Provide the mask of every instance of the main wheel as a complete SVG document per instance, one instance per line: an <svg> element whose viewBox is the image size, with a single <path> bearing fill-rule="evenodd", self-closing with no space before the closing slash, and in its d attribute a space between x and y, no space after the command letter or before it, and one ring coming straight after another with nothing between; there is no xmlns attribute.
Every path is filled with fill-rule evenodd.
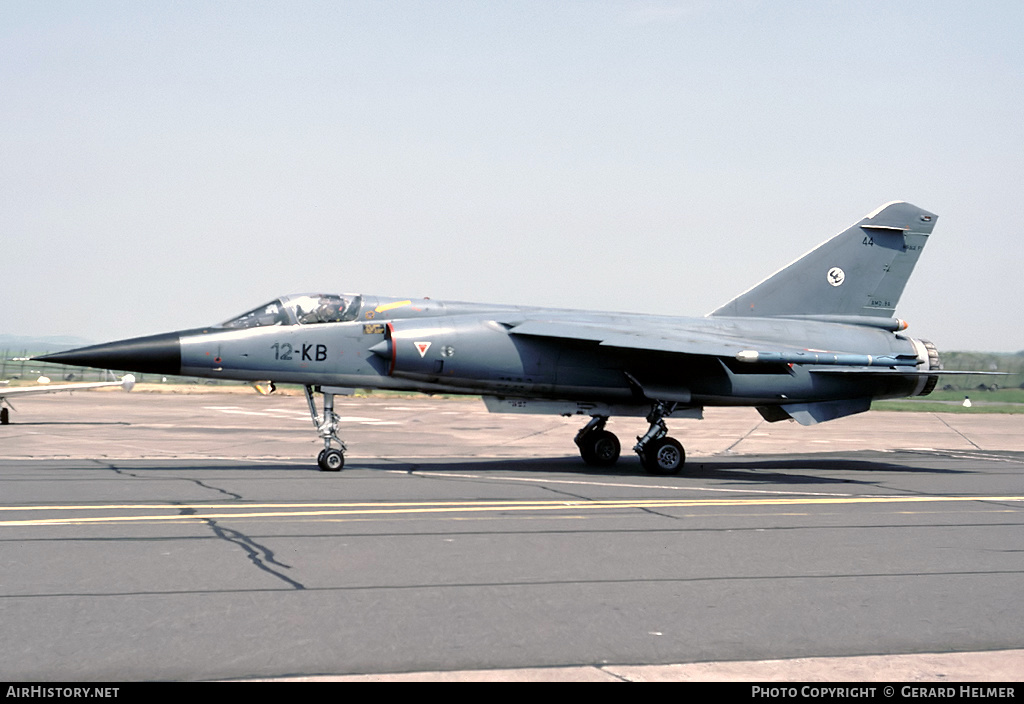
<svg viewBox="0 0 1024 704"><path fill-rule="evenodd" d="M9 424L9 410L5 407L0 409L0 424L4 425Z"/></svg>
<svg viewBox="0 0 1024 704"><path fill-rule="evenodd" d="M580 441L580 448L581 456L588 465L602 467L614 466L620 456L621 446L617 437L609 431L601 430L588 432Z"/></svg>
<svg viewBox="0 0 1024 704"><path fill-rule="evenodd" d="M340 471L344 465L344 456L341 451L334 449L330 449L321 452L318 458L318 465L321 471Z"/></svg>
<svg viewBox="0 0 1024 704"><path fill-rule="evenodd" d="M675 475L681 472L685 463L685 453L681 444L673 438L667 436L650 442L640 456L641 462L647 472L654 475Z"/></svg>

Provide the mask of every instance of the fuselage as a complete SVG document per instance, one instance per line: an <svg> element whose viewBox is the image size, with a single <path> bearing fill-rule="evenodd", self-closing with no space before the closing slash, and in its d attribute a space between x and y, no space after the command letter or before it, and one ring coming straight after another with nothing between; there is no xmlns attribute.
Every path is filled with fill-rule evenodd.
<svg viewBox="0 0 1024 704"><path fill-rule="evenodd" d="M705 405L751 405L769 422L791 419L807 426L866 411L874 399L928 394L942 372L934 345L901 334L906 324L891 316L936 222L935 214L896 200L881 207L703 318L691 318L339 294L300 294L282 297L215 326L103 344L42 357L48 361L119 370L303 385L313 422L325 446L317 460L320 469L336 472L343 465L345 445L337 434L339 418L333 409L335 395L357 388L481 395L490 411L590 416L574 440L588 465L609 466L618 460L621 442L604 425L612 415L644 416L649 427L632 448L648 471L658 474L678 473L686 460L683 445L668 434L665 417L700 418ZM323 417L317 413L313 396L318 390L323 396Z"/></svg>
<svg viewBox="0 0 1024 704"><path fill-rule="evenodd" d="M287 296L219 325L84 348L63 354L66 363L136 371L226 379L340 387L454 393L647 405L653 388L673 399L694 406L774 404L842 399L901 397L923 392L927 377L916 374L852 375L815 373L816 365L777 363L747 364L728 354L680 354L678 345L713 338L719 347L734 339L737 347L770 350L780 347L870 355L913 355L926 370L929 362L920 342L879 326L791 318L719 317L690 318L355 295L339 296ZM558 331L561 327L613 329L645 337L646 349L605 344ZM517 326L540 319L550 332L543 335L517 334ZM650 339L672 340L664 349L651 349Z"/></svg>

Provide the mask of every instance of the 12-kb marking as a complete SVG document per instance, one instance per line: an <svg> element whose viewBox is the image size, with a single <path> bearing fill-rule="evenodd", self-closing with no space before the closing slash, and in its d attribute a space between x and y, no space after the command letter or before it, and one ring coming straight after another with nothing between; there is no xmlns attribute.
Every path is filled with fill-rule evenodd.
<svg viewBox="0 0 1024 704"><path fill-rule="evenodd" d="M271 346L275 353L275 360L280 361L292 361L297 352L300 356L301 361L326 361L327 357L327 346L324 344L301 343L301 347L297 350L289 343L276 343Z"/></svg>

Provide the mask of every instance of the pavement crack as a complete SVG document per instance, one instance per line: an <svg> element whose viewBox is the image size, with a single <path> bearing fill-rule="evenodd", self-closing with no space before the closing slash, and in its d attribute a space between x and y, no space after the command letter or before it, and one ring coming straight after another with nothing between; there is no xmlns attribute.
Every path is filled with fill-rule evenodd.
<svg viewBox="0 0 1024 704"><path fill-rule="evenodd" d="M306 586L284 574L279 569L291 569L290 565L285 564L276 559L271 549L256 542L249 537L240 532L221 525L213 519L202 519L211 528L216 536L243 549L251 563L261 570L283 581L296 590L305 590Z"/></svg>
<svg viewBox="0 0 1024 704"><path fill-rule="evenodd" d="M557 495L561 497L568 497L576 500L589 501L595 500L591 497L578 493L556 488L546 484L543 484L538 487L544 491L549 492Z"/></svg>
<svg viewBox="0 0 1024 704"><path fill-rule="evenodd" d="M498 443L498 446L518 445L522 441L539 436L546 435L556 432L560 432L564 430L564 426L560 424L558 425L546 428L514 438L509 439Z"/></svg>
<svg viewBox="0 0 1024 704"><path fill-rule="evenodd" d="M113 471L117 475L135 478L139 478L139 474L122 469L111 463L98 460L91 460L94 462Z"/></svg>
<svg viewBox="0 0 1024 704"><path fill-rule="evenodd" d="M652 509L648 507L640 507L640 510L649 514L664 518L667 518L675 520L681 520L682 517L678 516L675 516Z"/></svg>
<svg viewBox="0 0 1024 704"><path fill-rule="evenodd" d="M547 485L542 485L538 488L558 495L581 501L598 501L591 496L587 496L577 493L555 488ZM673 519L678 519L679 517L675 516L655 510L649 507L638 507L640 511L648 513L656 516Z"/></svg>
<svg viewBox="0 0 1024 704"><path fill-rule="evenodd" d="M969 438L963 433L952 426L939 414L934 414L932 415L941 421L944 425L962 438L976 449L981 450L983 449Z"/></svg>
<svg viewBox="0 0 1024 704"><path fill-rule="evenodd" d="M764 421L761 420L743 435L728 447L717 453L713 456L717 456L725 454L731 454L734 448L735 448L763 425Z"/></svg>
<svg viewBox="0 0 1024 704"><path fill-rule="evenodd" d="M204 489L216 492L232 499L239 500L243 499L242 495L214 486L207 484L201 480L187 477L174 477L174 479L191 482ZM97 460L93 461L109 469L119 475L126 476L138 479L147 478L140 474L131 472L120 468L114 464Z"/></svg>
<svg viewBox="0 0 1024 704"><path fill-rule="evenodd" d="M219 493L231 498L238 500L242 500L242 495L217 487L209 485L197 479L186 478L186 480L194 483L199 487Z"/></svg>
<svg viewBox="0 0 1024 704"><path fill-rule="evenodd" d="M626 676L608 669L609 666L597 665L596 669L605 674L618 680L622 682L634 682L634 680Z"/></svg>

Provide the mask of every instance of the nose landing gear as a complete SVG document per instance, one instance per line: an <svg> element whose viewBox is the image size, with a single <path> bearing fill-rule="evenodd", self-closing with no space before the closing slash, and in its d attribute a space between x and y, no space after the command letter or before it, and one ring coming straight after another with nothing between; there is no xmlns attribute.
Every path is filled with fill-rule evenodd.
<svg viewBox="0 0 1024 704"><path fill-rule="evenodd" d="M321 387L317 388L307 385L304 389L313 423L324 442L324 448L318 455L317 463L321 471L340 471L344 465L344 454L347 449L345 444L337 435L339 420L338 416L334 413L334 396L338 393L350 390L333 387ZM313 395L315 390L319 390L324 396L324 408L322 421L318 415Z"/></svg>

